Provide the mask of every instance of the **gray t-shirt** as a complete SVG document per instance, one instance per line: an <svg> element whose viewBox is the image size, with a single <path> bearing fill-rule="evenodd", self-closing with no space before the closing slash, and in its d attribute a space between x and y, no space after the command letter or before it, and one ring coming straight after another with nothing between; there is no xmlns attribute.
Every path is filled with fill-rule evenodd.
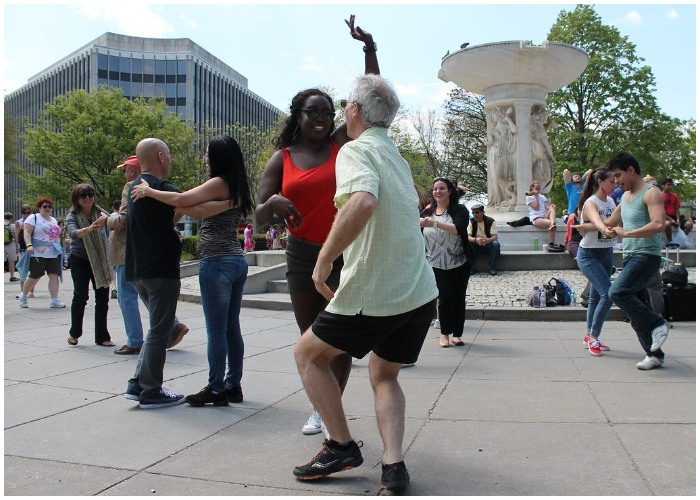
<svg viewBox="0 0 700 500"><path fill-rule="evenodd" d="M238 208L234 208L210 217L204 218L200 230L197 249L199 258L204 259L212 257L234 255L244 255L238 239L238 228L241 218L241 213Z"/></svg>
<svg viewBox="0 0 700 500"><path fill-rule="evenodd" d="M465 254L461 237L438 228L432 227L425 227L423 233L425 243L427 260L431 267L446 270L452 269L463 265L467 259ZM446 210L444 213L439 216L434 214L432 218L440 223L454 223L451 217Z"/></svg>

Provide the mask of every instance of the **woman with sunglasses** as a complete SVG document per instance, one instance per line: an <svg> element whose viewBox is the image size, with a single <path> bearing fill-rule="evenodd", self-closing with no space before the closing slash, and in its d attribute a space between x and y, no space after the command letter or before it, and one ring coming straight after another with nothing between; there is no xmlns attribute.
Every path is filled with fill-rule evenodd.
<svg viewBox="0 0 700 500"><path fill-rule="evenodd" d="M333 99L320 89L308 89L298 93L292 100L290 113L274 143L278 150L271 158L262 175L258 196L258 205L255 210L257 223L265 226L275 214L284 221L290 232L286 252L288 287L296 320L302 334L308 329L328 303L317 290L311 277L321 247L325 241L337 212L333 199L336 190L335 162L339 149L350 140L344 123L336 129L334 121L335 115ZM351 16L347 22L352 38L365 43L365 74L379 74L375 43L371 34L354 25L355 17ZM331 367L340 386L343 390L349 376L352 358L345 353L332 360ZM322 431L321 417L315 410L301 430L305 434L315 434ZM338 289L342 257L338 257L327 283L332 290Z"/></svg>
<svg viewBox="0 0 700 500"><path fill-rule="evenodd" d="M18 264L22 286L22 292L19 296L21 308L28 308L28 294L33 291L34 287L40 278L46 273L49 277L49 291L51 298L50 308L65 308L66 304L57 299L62 273L62 248L60 242L60 229L56 220L51 215L53 201L47 197L42 197L37 202L38 213L27 217L22 224L23 236L26 246L26 253Z"/></svg>
<svg viewBox="0 0 700 500"><path fill-rule="evenodd" d="M198 218L203 216L191 212L186 208L213 201L225 205L217 214L204 216L199 233L197 252L200 259L199 268L199 281L207 332L207 354L209 366L208 384L199 392L186 397L185 401L192 406L199 407L209 404L222 406L243 401L241 382L243 366L244 347L239 320L243 291L247 277L248 266L238 238L238 228L241 220L253 210L254 204L251 194L243 155L239 145L232 137L223 135L209 141L204 161L211 178L201 185L183 193L156 190L149 187L145 180L133 187L131 195L135 202L142 197L147 196L175 207L175 212Z"/></svg>
<svg viewBox="0 0 700 500"><path fill-rule="evenodd" d="M448 178L439 177L434 180L432 191L434 200L427 216L420 219L420 224L423 229L427 260L433 269L439 293L439 312L441 335L439 346L445 348L450 346L450 335L453 335L452 343L457 346L465 345L461 338L464 330L465 316L466 291L470 274L471 264L476 258L467 240L467 228L469 224L469 210L459 202L460 192Z"/></svg>
<svg viewBox="0 0 700 500"><path fill-rule="evenodd" d="M74 289L71 311L71 326L68 340L69 344L75 346L82 335L84 311L89 297L89 287L91 282L95 295L95 344L102 346L113 346L107 327L107 316L109 300L109 287L111 280L111 270L109 265L107 232L104 226L109 214L95 203L95 188L88 184L78 184L73 189L71 195L71 207L66 219L67 231L72 240L71 253L69 260Z"/></svg>

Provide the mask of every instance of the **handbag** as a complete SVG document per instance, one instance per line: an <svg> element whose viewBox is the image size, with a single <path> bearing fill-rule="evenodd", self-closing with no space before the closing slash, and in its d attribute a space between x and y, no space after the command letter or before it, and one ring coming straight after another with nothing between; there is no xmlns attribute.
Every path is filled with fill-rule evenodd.
<svg viewBox="0 0 700 500"><path fill-rule="evenodd" d="M680 262L680 252L679 245L670 243L666 247L666 256L664 259L664 269L661 274L663 283L672 285L685 286L688 282L688 272L683 263ZM676 248L677 254L675 262L668 259L668 253L670 248Z"/></svg>

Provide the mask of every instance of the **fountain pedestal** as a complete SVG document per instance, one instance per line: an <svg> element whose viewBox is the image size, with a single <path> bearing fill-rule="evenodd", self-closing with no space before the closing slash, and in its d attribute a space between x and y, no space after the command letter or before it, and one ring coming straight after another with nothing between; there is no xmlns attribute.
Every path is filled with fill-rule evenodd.
<svg viewBox="0 0 700 500"><path fill-rule="evenodd" d="M506 41L467 47L444 57L437 77L447 82L451 81L465 90L485 96L485 109L487 117L488 213L500 223L521 218L529 213L525 200L525 192L533 181L540 181L542 194L547 195L552 185L554 159L547 138L547 130L555 125L549 119L546 102L546 94L564 87L580 76L587 66L589 58L585 52L570 45L546 41L540 46L527 45L522 41Z"/></svg>

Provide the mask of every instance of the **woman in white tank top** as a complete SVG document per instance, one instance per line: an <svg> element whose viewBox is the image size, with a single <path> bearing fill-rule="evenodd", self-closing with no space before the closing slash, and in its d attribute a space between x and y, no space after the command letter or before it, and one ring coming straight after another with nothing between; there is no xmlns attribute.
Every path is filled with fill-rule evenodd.
<svg viewBox="0 0 700 500"><path fill-rule="evenodd" d="M604 168L599 168L591 175L581 196L578 208L582 223L575 227L584 235L580 243L577 258L578 266L591 283L591 290L587 312L586 336L584 342L592 356L600 356L602 350L610 349L599 340L602 327L613 303L607 293L611 285L610 278L613 266L613 246L616 240L610 237L605 222L612 214L616 207L615 203L610 196L615 188L612 174Z"/></svg>

